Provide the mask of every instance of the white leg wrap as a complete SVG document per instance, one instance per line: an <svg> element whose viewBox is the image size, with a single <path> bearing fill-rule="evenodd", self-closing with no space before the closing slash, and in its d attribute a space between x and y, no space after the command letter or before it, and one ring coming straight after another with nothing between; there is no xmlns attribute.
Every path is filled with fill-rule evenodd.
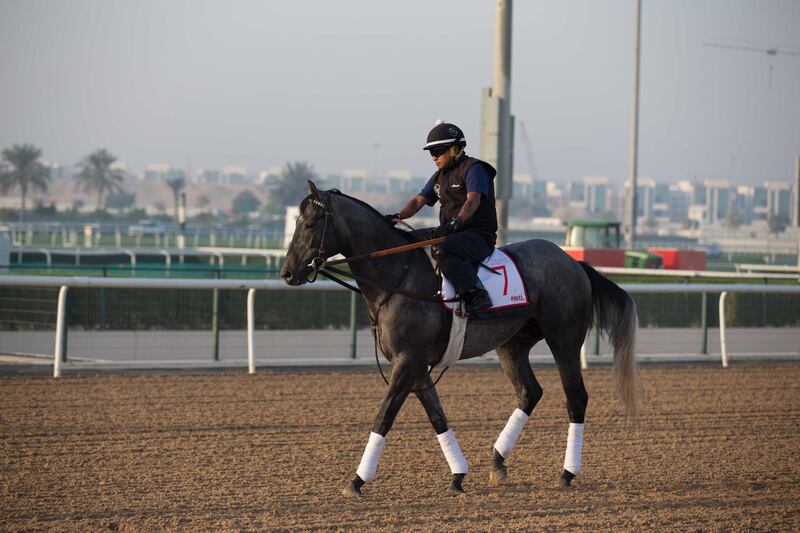
<svg viewBox="0 0 800 533"><path fill-rule="evenodd" d="M523 428L529 417L525 412L517 408L512 414L493 447L505 458L509 457L520 435Z"/></svg>
<svg viewBox="0 0 800 533"><path fill-rule="evenodd" d="M451 474L466 474L468 470L467 462L459 446L452 429L446 432L436 435L451 470Z"/></svg>
<svg viewBox="0 0 800 533"><path fill-rule="evenodd" d="M384 447L385 438L379 434L371 432L367 445L356 473L362 480L366 482L372 479L375 475L378 463Z"/></svg>
<svg viewBox="0 0 800 533"><path fill-rule="evenodd" d="M564 464L564 469L577 476L581 467L582 452L584 429L584 424L570 423L569 428L567 445Z"/></svg>

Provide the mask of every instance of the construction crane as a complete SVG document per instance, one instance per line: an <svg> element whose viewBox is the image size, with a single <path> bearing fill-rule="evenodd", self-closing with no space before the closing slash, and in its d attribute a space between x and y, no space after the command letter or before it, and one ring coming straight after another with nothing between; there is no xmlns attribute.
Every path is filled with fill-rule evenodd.
<svg viewBox="0 0 800 533"><path fill-rule="evenodd" d="M711 41L702 43L708 47L721 48L745 51L758 52L765 53L769 56L775 56L779 54L784 55L800 55L800 48L795 47L771 45L761 43L746 41ZM772 88L772 81L773 65L769 64L769 88Z"/></svg>

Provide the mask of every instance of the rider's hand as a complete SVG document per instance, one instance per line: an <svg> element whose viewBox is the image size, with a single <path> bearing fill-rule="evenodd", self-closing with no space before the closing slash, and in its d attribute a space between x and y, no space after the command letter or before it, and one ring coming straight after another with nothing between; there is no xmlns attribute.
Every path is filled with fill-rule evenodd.
<svg viewBox="0 0 800 533"><path fill-rule="evenodd" d="M399 212L394 214L390 214L384 215L384 219L388 222L393 225L396 225L401 219L400 220L400 216Z"/></svg>
<svg viewBox="0 0 800 533"><path fill-rule="evenodd" d="M448 221L444 224L443 229L443 235L449 235L457 231L462 227L463 223L462 219L458 216L454 216Z"/></svg>

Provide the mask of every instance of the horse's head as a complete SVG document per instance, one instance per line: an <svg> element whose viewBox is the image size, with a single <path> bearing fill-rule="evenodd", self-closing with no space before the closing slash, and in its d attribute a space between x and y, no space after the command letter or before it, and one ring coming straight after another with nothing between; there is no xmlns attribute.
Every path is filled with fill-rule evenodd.
<svg viewBox="0 0 800 533"><path fill-rule="evenodd" d="M330 194L317 189L310 180L308 184L309 194L300 204L300 212L292 239L280 275L288 284L296 286L308 282L308 277L314 270L313 263L318 263L339 252L332 218L333 214L330 204Z"/></svg>

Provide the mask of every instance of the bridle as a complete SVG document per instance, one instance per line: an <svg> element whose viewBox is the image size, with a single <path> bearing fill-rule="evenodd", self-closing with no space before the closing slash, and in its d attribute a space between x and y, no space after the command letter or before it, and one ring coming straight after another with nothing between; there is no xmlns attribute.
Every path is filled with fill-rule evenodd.
<svg viewBox="0 0 800 533"><path fill-rule="evenodd" d="M309 201L316 206L322 208L324 213L323 227L319 245L317 249L317 253L316 255L307 266L313 275L313 280L309 274L308 280L311 284L316 280L318 275L324 269L326 260L325 253L325 238L328 224L328 220L334 216L334 212L330 210L326 204L312 197ZM334 233L336 233L335 224L332 223ZM338 241L338 233L336 236Z"/></svg>

